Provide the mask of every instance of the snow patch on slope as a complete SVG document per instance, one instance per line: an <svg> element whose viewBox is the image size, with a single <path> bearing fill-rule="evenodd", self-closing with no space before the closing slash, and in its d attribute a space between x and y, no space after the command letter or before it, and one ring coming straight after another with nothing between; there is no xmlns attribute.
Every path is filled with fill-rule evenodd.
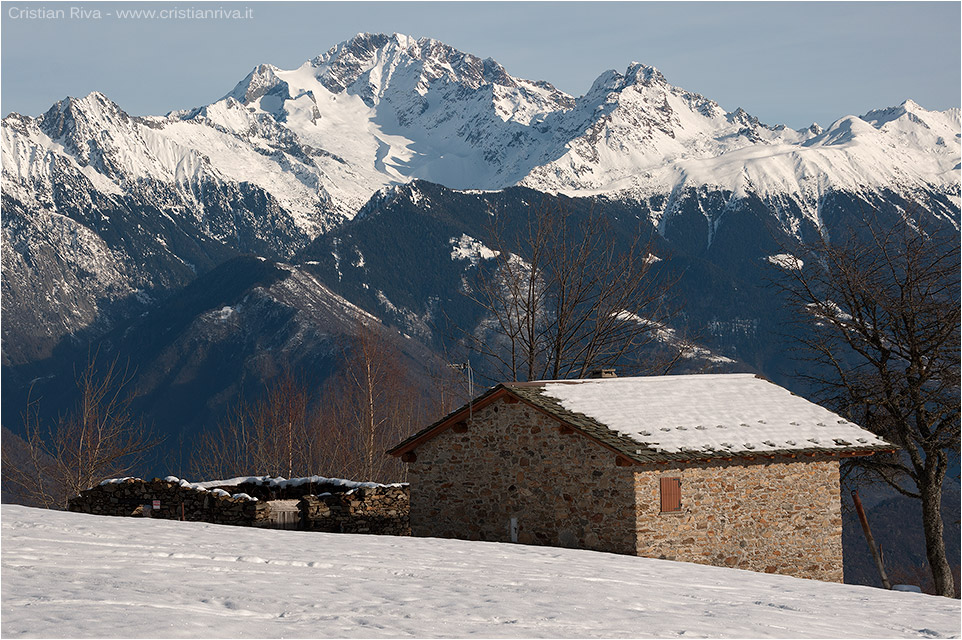
<svg viewBox="0 0 962 640"><path fill-rule="evenodd" d="M472 266L477 266L481 260L489 260L498 256L500 253L489 248L480 241L466 234L462 234L461 238L451 238L448 243L452 246L451 257L452 260L468 260Z"/></svg>
<svg viewBox="0 0 962 640"><path fill-rule="evenodd" d="M786 254L782 253L769 256L765 259L770 263L786 270L801 270L805 263L799 258L791 254Z"/></svg>

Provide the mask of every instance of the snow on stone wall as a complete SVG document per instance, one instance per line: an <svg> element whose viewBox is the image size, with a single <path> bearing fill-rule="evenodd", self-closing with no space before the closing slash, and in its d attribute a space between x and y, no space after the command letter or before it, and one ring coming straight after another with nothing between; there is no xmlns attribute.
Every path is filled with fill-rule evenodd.
<svg viewBox="0 0 962 640"><path fill-rule="evenodd" d="M184 481L171 477L164 480L157 479L146 481L136 478L126 478L109 481L88 489L70 500L68 510L98 515L151 517L163 519L197 521L240 526L255 526L269 517L270 509L267 502L259 501L243 494L231 494L224 491L213 491L192 487Z"/></svg>
<svg viewBox="0 0 962 640"><path fill-rule="evenodd" d="M289 479L252 476L197 483L169 476L163 480L146 481L130 477L107 480L73 498L68 506L71 511L101 515L147 517L273 528L292 528L331 532L409 535L408 485L359 482L318 476ZM296 516L289 516L291 502L296 503Z"/></svg>

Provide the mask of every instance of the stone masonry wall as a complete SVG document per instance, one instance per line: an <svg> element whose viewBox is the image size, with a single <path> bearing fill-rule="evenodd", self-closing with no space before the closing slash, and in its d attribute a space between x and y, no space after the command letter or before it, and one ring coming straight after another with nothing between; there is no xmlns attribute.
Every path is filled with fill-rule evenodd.
<svg viewBox="0 0 962 640"><path fill-rule="evenodd" d="M374 488L359 488L346 493L329 493L305 496L298 504L302 526L305 530L345 533L367 533L385 535L410 535L409 500L409 487L405 485Z"/></svg>
<svg viewBox="0 0 962 640"><path fill-rule="evenodd" d="M409 504L409 489L407 485L390 485L347 489L334 485L329 486L337 492L326 492L317 496L304 494L310 487L306 484L277 489L249 483L208 490L192 487L186 482L155 479L151 481L130 478L103 484L86 490L69 502L69 510L99 515L152 517L166 519L208 522L218 524L281 528L294 528L318 531L391 535L410 535ZM286 507L273 498L282 491L287 495L301 493L295 522L280 524L271 504ZM261 493L266 499L255 500L229 497L240 493L238 487ZM152 509L153 500L160 500L160 509ZM145 512L144 505L152 505ZM293 501L281 498L284 503Z"/></svg>
<svg viewBox="0 0 962 640"><path fill-rule="evenodd" d="M713 462L636 472L635 477L638 525L637 553L641 556L678 560L837 582L843 582L842 561L839 468L837 460L824 459L820 461ZM660 514L660 477L681 477L682 512Z"/></svg>
<svg viewBox="0 0 962 640"><path fill-rule="evenodd" d="M270 509L267 502L230 497L222 492L206 491L185 487L177 482L155 479L151 481L131 478L120 481L110 482L90 488L70 500L68 507L70 511L100 515L123 516L145 516L176 520L198 521L229 525L256 526L270 517ZM142 513L144 505L152 505L153 500L160 500L160 509L147 509L147 514Z"/></svg>
<svg viewBox="0 0 962 640"><path fill-rule="evenodd" d="M512 541L512 517L516 522L516 540L522 543L582 548L629 554L636 552L635 537L634 479L631 467L616 467L616 454L577 433L561 434L560 423L521 402L512 404L499 400L476 412L466 430L449 429L415 448L416 461L409 463L411 526L413 535L495 541Z"/></svg>

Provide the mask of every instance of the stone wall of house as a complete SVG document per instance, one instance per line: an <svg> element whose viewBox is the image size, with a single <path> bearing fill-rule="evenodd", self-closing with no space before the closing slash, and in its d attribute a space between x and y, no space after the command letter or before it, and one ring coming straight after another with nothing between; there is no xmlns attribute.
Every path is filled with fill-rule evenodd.
<svg viewBox="0 0 962 640"><path fill-rule="evenodd" d="M495 541L517 541L522 543L583 548L629 554L635 553L634 475L630 467L616 467L616 453L577 433L561 433L560 423L523 403L508 403L501 399L477 411L466 428L451 428L415 448L416 460L408 464L410 486L410 516L413 535Z"/></svg>
<svg viewBox="0 0 962 640"><path fill-rule="evenodd" d="M637 505L637 553L641 556L678 560L837 582L843 582L843 564L841 540L842 527L838 461L830 459L815 461L781 461L714 462L686 465L680 468L655 468L635 473ZM681 512L660 514L660 477L681 477Z"/></svg>
<svg viewBox="0 0 962 640"><path fill-rule="evenodd" d="M68 507L70 511L100 515L152 517L166 519L210 522L217 524L248 526L258 526L270 518L269 503L240 497L234 498L222 491L205 491L184 486L178 482L156 479L151 481L129 478L121 481L113 481L90 488L70 500ZM159 509L153 509L153 500L159 500Z"/></svg>
<svg viewBox="0 0 962 640"><path fill-rule="evenodd" d="M306 530L342 533L365 533L385 535L411 535L409 512L409 486L402 485L373 488L360 488L344 493L330 493L304 496L298 504L302 526Z"/></svg>

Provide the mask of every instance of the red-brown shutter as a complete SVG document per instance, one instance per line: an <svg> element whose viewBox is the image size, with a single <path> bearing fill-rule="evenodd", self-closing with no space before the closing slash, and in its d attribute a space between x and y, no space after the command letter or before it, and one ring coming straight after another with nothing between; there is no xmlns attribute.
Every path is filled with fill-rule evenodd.
<svg viewBox="0 0 962 640"><path fill-rule="evenodd" d="M681 490L680 492L681 479L676 477L663 477L660 479L661 499L661 512L676 512L681 510Z"/></svg>

